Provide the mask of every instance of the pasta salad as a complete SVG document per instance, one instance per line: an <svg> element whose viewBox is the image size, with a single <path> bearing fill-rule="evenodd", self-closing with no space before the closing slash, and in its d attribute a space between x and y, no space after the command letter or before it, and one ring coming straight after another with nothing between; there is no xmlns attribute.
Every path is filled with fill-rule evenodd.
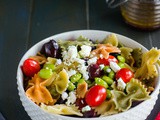
<svg viewBox="0 0 160 120"><path fill-rule="evenodd" d="M126 111L131 108L139 104L145 100L150 99L150 94L154 91L155 85L155 78L159 75L156 66L157 62L159 65L160 50L156 48L153 48L147 52L143 53L142 52L141 48L130 48L124 45L118 41L116 34L109 34L100 44L98 40L94 42L88 38L81 36L74 40L51 40L43 45L41 49L35 56L31 56L25 60L22 66L22 70L24 75L24 87L26 95L31 100L41 108L46 111L50 113L70 116L77 117L97 117L110 115L115 114Z"/></svg>

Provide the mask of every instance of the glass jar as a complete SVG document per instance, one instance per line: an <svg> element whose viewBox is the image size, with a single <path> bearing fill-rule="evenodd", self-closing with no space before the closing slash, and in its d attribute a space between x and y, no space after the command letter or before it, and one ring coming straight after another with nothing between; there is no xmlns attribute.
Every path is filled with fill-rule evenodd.
<svg viewBox="0 0 160 120"><path fill-rule="evenodd" d="M148 30L152 30L155 29L160 28L160 0L129 0L126 2L121 5L120 4L121 12L121 13L126 22L127 23L137 28Z"/></svg>

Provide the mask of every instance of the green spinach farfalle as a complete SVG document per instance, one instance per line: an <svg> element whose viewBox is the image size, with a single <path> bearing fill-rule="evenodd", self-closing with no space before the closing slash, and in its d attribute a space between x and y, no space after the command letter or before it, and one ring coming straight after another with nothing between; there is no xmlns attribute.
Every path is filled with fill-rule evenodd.
<svg viewBox="0 0 160 120"><path fill-rule="evenodd" d="M119 112L116 108L115 110L116 106L114 101L113 100L113 99L111 99L108 101L103 102L100 106L96 107L95 108L95 112L98 112L96 113L102 116L105 116L115 114Z"/></svg>
<svg viewBox="0 0 160 120"><path fill-rule="evenodd" d="M145 100L150 98L149 96L149 92L147 92L147 89L142 84L139 80L135 79L131 79L131 81L127 83L126 89L126 93L121 91L115 90L113 90L111 91L113 96L113 100L116 106L115 109L118 109L120 111L124 111L128 110L131 106L132 105L132 101L137 100L135 101L140 101Z"/></svg>

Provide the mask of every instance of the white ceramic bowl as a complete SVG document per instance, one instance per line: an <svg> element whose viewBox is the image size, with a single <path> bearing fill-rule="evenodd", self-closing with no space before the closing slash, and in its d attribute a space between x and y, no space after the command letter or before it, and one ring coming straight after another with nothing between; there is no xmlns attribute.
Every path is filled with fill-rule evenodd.
<svg viewBox="0 0 160 120"><path fill-rule="evenodd" d="M25 59L32 55L36 55L36 54L41 48L43 44L47 42L51 39L57 40L62 39L62 40L73 39L78 37L81 35L82 35L93 40L103 40L106 36L110 34L111 32L102 31L92 30L78 30L80 31L75 31L67 32L52 36L41 41L28 50L22 58L19 64L17 71L17 80L19 95L23 105L29 116L34 120L90 120L88 119L93 120L144 120L150 113L157 99L160 87L160 80L159 82L160 77L156 78L157 83L156 87L154 91L151 95L151 99L147 100L132 108L128 110L128 111L113 115L104 117L90 118L82 118L70 117L59 115L47 113L29 99L27 97L25 94L25 92L23 86L23 74L21 68L22 65ZM142 48L143 53L144 52L148 50L143 46L129 38L117 34L118 40L124 44L124 45L132 48L136 48L138 47ZM158 71L160 74L160 70L158 66Z"/></svg>

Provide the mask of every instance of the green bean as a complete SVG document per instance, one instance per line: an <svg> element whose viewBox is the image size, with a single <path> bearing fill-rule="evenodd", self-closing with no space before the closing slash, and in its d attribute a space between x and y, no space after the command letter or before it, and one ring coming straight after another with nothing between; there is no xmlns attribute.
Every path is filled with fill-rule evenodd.
<svg viewBox="0 0 160 120"><path fill-rule="evenodd" d="M103 75L102 79L107 82L108 85L112 85L113 81L110 77L104 76Z"/></svg>
<svg viewBox="0 0 160 120"><path fill-rule="evenodd" d="M78 73L76 74L75 74L70 77L70 81L73 83L78 82L78 80L83 76L79 73Z"/></svg>
<svg viewBox="0 0 160 120"><path fill-rule="evenodd" d="M69 81L67 90L72 91L75 89L75 85L71 82L70 83Z"/></svg>
<svg viewBox="0 0 160 120"><path fill-rule="evenodd" d="M120 62L125 63L125 58L124 57L119 55L118 57L117 55L117 58Z"/></svg>
<svg viewBox="0 0 160 120"><path fill-rule="evenodd" d="M109 78L114 79L115 75L114 71L110 71L112 72L109 72L108 77L111 77Z"/></svg>
<svg viewBox="0 0 160 120"><path fill-rule="evenodd" d="M107 99L110 99L112 96L111 91L107 89L106 91L107 93Z"/></svg>
<svg viewBox="0 0 160 120"><path fill-rule="evenodd" d="M97 77L96 79L95 77L95 82L97 85L101 85L105 87L106 88L108 88L108 84L103 80L102 79Z"/></svg>

